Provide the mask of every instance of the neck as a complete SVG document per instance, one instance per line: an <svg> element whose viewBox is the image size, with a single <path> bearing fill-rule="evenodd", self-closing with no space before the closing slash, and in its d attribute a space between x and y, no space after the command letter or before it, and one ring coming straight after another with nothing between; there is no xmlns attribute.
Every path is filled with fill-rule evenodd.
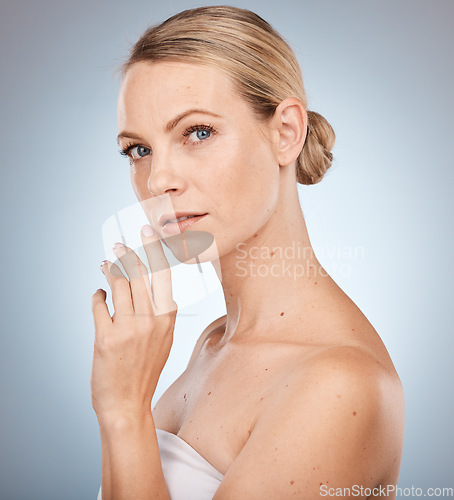
<svg viewBox="0 0 454 500"><path fill-rule="evenodd" d="M313 252L295 184L293 196L280 197L280 201L269 221L246 241L237 244L234 250L213 262L222 286L226 304L227 320L223 343L232 340L246 340L270 338L276 335L276 329L286 320L298 320L308 312L317 286L326 275Z"/></svg>

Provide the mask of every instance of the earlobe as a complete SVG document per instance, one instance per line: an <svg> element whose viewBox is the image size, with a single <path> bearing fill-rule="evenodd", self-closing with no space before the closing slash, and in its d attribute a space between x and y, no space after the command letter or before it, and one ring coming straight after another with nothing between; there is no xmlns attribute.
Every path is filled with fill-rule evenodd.
<svg viewBox="0 0 454 500"><path fill-rule="evenodd" d="M283 100L276 109L275 116L276 123L279 134L279 139L277 151L279 164L282 166L287 166L297 159L304 145L307 134L307 113L303 105L299 99L292 97Z"/></svg>

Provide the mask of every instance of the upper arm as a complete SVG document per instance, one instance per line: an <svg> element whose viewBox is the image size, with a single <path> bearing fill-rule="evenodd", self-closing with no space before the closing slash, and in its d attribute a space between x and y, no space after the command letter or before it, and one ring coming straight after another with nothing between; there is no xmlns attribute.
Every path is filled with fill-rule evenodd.
<svg viewBox="0 0 454 500"><path fill-rule="evenodd" d="M297 498L317 498L327 495L327 488L334 488L361 485L365 488L377 486L395 457L399 453L401 413L393 408L390 394L391 382L362 360L349 348L342 353L337 352L327 355L309 368L299 369L283 383L272 402L258 420L248 440L224 477L215 495L214 500L235 498L250 499L299 497Z"/></svg>
<svg viewBox="0 0 454 500"><path fill-rule="evenodd" d="M205 341L207 336L216 328L222 324L226 320L226 315L225 315L215 320L211 323L204 329L196 343L186 369L187 370L196 358L198 355L202 346Z"/></svg>

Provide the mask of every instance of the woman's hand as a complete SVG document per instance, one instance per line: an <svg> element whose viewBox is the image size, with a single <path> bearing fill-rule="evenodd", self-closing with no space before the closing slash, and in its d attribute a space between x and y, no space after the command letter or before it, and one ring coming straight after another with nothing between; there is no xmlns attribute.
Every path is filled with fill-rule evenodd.
<svg viewBox="0 0 454 500"><path fill-rule="evenodd" d="M115 312L111 318L106 302L106 292L101 289L92 295L92 309L95 327L94 352L91 379L92 404L98 418L125 416L142 416L151 412L151 403L160 375L169 355L173 341L173 334L177 311L177 305L172 297L171 276L170 269L159 239L156 235L145 236L142 229L141 237L152 275L151 284L148 278L148 270L133 250L123 245L114 244L114 252L128 274L129 280L124 276L119 267L109 261L103 261L101 268L112 291L112 299Z"/></svg>

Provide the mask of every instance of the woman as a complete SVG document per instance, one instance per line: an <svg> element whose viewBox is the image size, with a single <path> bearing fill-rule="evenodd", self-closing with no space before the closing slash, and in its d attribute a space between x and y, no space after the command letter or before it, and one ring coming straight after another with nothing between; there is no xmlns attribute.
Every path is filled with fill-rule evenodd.
<svg viewBox="0 0 454 500"><path fill-rule="evenodd" d="M119 145L130 162L132 186L151 223L141 230L152 278L149 282L145 265L130 248L119 245L115 252L128 276L108 260L101 265L110 287L115 313L111 318L102 289L93 294L95 345L91 384L93 405L100 427L102 450L102 499L261 499L312 498L338 495L367 498L386 494L391 499L398 480L403 441L404 403L401 383L386 348L369 321L323 269L312 250L298 196L297 183L312 184L320 182L331 163L334 132L323 116L308 110L300 69L292 50L269 24L252 12L224 5L186 10L147 30L134 46L123 68L123 78L118 101ZM186 370L167 390L151 412L151 400L172 346L176 309L161 240L177 254L181 237L211 233L216 244L200 250L198 260L212 262L222 283L227 314L210 324L199 337ZM167 221L194 214L200 217L172 223ZM165 211L156 199L171 204Z"/></svg>

